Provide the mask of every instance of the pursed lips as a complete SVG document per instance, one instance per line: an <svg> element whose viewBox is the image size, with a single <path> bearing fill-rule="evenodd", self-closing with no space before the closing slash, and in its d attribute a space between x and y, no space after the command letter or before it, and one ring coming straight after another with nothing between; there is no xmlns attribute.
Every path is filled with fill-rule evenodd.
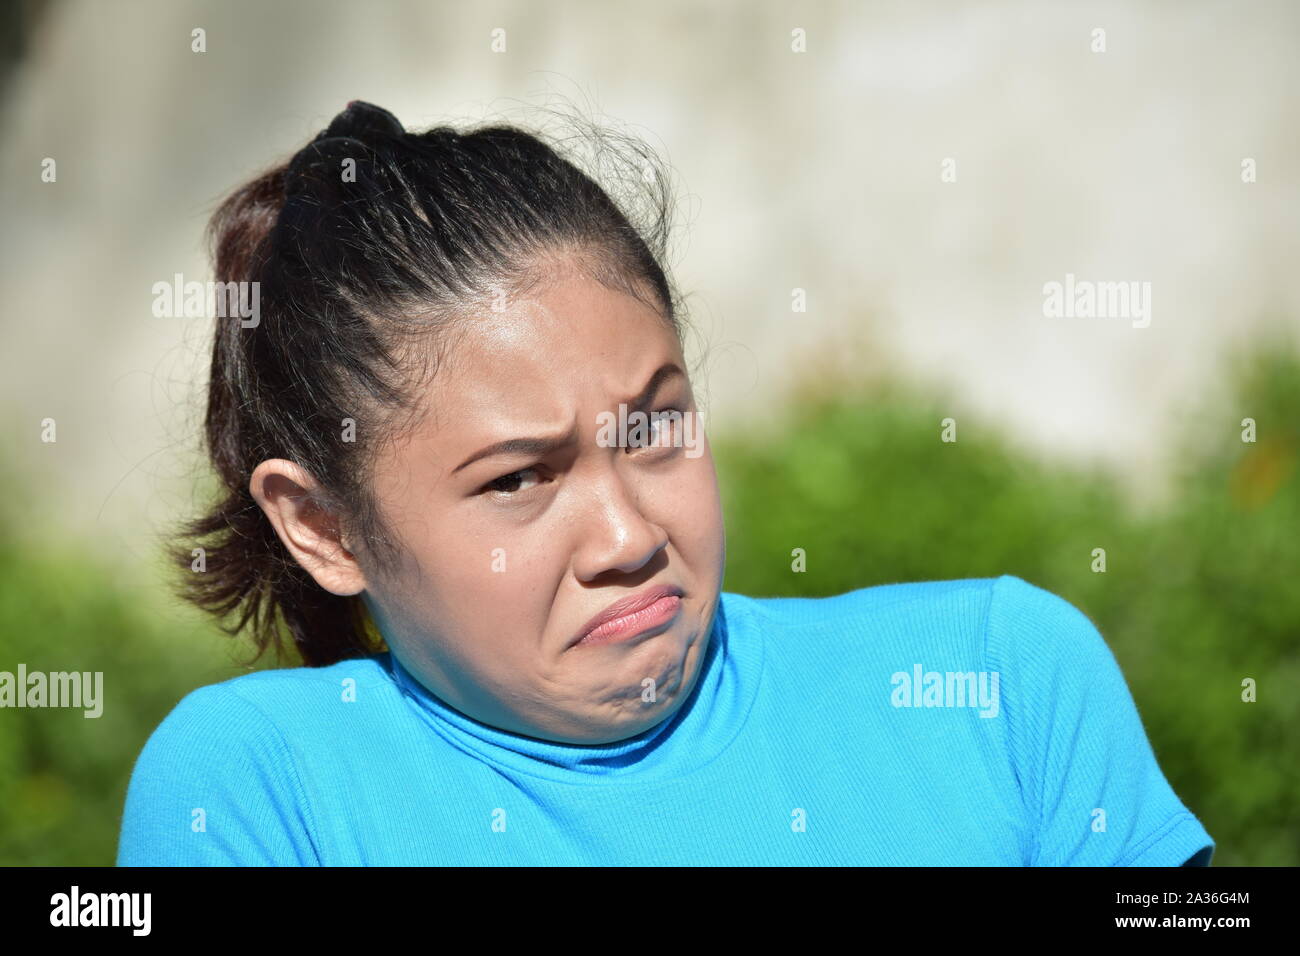
<svg viewBox="0 0 1300 956"><path fill-rule="evenodd" d="M579 643L598 627L629 616L650 607L665 597L674 596L680 598L684 596L683 589L674 585L654 585L611 604L588 621L572 638L569 647Z"/></svg>

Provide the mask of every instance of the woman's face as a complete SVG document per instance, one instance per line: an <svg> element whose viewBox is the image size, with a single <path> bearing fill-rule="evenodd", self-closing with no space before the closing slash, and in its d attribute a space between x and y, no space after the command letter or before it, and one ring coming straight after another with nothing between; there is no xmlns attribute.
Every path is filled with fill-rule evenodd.
<svg viewBox="0 0 1300 956"><path fill-rule="evenodd" d="M386 576L364 571L365 598L391 649L408 670L440 698L481 723L528 736L570 743L601 744L635 735L673 714L694 687L722 586L726 546L717 481L677 339L657 312L635 299L575 275L505 309L472 318L427 391L429 414L414 433L380 453L374 487L385 519L404 553L399 567ZM679 588L680 601L666 600L622 628L624 641L575 643L590 620L611 605L658 585ZM636 415L677 409L684 417L662 419L644 432L618 432L621 402L626 429L636 428ZM538 446L490 450L498 443L521 438Z"/></svg>

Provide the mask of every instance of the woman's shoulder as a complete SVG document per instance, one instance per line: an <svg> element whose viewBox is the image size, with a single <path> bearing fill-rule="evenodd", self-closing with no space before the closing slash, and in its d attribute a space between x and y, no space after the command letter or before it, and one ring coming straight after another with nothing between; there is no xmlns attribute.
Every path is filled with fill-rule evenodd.
<svg viewBox="0 0 1300 956"><path fill-rule="evenodd" d="M303 865L320 862L316 823L305 786L304 767L318 770L311 779L328 779L330 753L346 751L337 745L349 735L363 740L389 712L383 702L396 695L386 678L385 655L373 655L315 668L301 667L260 670L199 687L185 694L150 734L134 763L125 801L118 853L118 865Z"/></svg>
<svg viewBox="0 0 1300 956"><path fill-rule="evenodd" d="M916 694L906 714L977 714L974 708L947 709L948 681L954 676L987 674L998 704L970 722L998 745L971 751L1000 755L1035 838L1030 862L1040 865L1175 865L1208 862L1215 845L1198 819L1181 802L1160 769L1131 692L1111 648L1087 614L1068 599L1016 575L879 585L819 598L764 598L736 595L729 600L747 633L762 636L788 699L800 699L793 686L820 706L843 700L854 701L854 713L861 712L862 688L874 686L878 712L890 713L883 701L896 677L914 675L924 690L935 677L936 711L922 693L923 711L914 710ZM925 727L920 721L911 721L889 727Z"/></svg>
<svg viewBox="0 0 1300 956"><path fill-rule="evenodd" d="M255 670L197 688L190 694L197 695L220 688L225 695L234 695L255 703L272 703L285 697L308 698L319 696L325 688L392 686L392 678L389 666L390 654L385 652L345 659L329 665L312 667L304 666L269 668Z"/></svg>
<svg viewBox="0 0 1300 956"><path fill-rule="evenodd" d="M988 590L996 578L951 580L933 580L876 584L826 596L763 596L724 592L724 597L732 603L774 619L787 618L800 620L808 617L858 613L864 607L881 607L898 604L930 601L955 592Z"/></svg>
<svg viewBox="0 0 1300 956"><path fill-rule="evenodd" d="M723 596L729 628L741 637L785 655L787 669L816 668L816 661L831 653L851 671L899 670L898 662L948 662L941 670L998 671L1005 678L1020 671L1038 674L1069 669L1083 678L1114 665L1110 650L1092 621L1074 604L1057 594L1012 574L995 577L884 583L822 597L762 597L726 592Z"/></svg>
<svg viewBox="0 0 1300 956"><path fill-rule="evenodd" d="M1071 618L1082 613L1065 598L1014 575L1004 574L996 577L914 581L871 585L832 595L813 597L760 596L726 592L722 596L727 609L750 621L761 622L765 628L796 628L804 632L874 623L883 624L901 620L928 621L933 625L957 627L1033 619Z"/></svg>
<svg viewBox="0 0 1300 956"><path fill-rule="evenodd" d="M385 652L342 660L329 665L313 667L303 666L258 669L192 689L177 705L208 703L238 698L254 705L281 707L286 702L295 703L322 696L326 689L372 687L393 683L388 666L389 654Z"/></svg>
<svg viewBox="0 0 1300 956"><path fill-rule="evenodd" d="M274 748L307 729L307 736L326 736L357 724L355 716L373 709L353 704L397 695L387 666L388 652L340 661L328 666L275 668L258 670L197 687L185 694L156 727L146 744L145 753L182 748L190 751L202 740L224 748L240 742Z"/></svg>

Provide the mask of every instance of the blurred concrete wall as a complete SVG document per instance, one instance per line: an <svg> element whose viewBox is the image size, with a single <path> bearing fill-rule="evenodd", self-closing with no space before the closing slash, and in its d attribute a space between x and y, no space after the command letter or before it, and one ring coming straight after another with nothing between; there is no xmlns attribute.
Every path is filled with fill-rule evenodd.
<svg viewBox="0 0 1300 956"><path fill-rule="evenodd" d="M206 279L199 234L214 201L237 182L296 149L353 97L380 103L410 126L492 117L559 92L639 129L668 156L681 181L684 230L674 263L707 346L711 430L770 413L787 375L815 350L854 334L864 375L884 367L952 390L954 408L1000 421L1032 448L1123 467L1137 490L1158 488L1172 427L1191 399L1215 387L1224 349L1274 323L1300 328L1299 256L1300 5L1292 3L912 3L310 2L51 2L9 80L0 118L4 362L0 385L5 462L40 488L32 529L65 528L122 559L146 555L152 533L191 504L194 448L211 321L154 318L151 285L178 272ZM1043 316L1043 286L1070 273L1083 280L1151 282L1151 323ZM40 442L40 421L57 420L57 443ZM41 182L43 158L57 160L57 183ZM206 30L206 53L191 52L193 28ZM806 290L807 312L792 312L792 289ZM496 27L506 29L506 53L490 49ZM1255 160L1257 182L1241 181L1245 158ZM1250 412L1224 407L1225 428Z"/></svg>

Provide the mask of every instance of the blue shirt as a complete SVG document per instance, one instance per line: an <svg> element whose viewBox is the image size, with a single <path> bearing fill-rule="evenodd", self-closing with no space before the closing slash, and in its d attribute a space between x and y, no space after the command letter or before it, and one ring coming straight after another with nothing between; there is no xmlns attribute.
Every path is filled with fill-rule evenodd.
<svg viewBox="0 0 1300 956"><path fill-rule="evenodd" d="M193 691L160 723L137 758L127 795L118 851L118 865L1155 865L1208 864L1215 843L1173 791L1160 770L1117 662L1090 619L1068 602L1015 576L893 584L822 598L758 598L722 592L697 687L672 716L637 736L611 744L586 746L540 741L481 724L434 697L389 652L321 667L257 671Z"/></svg>

